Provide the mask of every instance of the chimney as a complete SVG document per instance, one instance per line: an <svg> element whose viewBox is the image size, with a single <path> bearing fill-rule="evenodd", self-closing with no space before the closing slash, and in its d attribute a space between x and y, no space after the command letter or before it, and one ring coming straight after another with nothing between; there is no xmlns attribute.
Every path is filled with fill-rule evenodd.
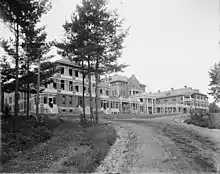
<svg viewBox="0 0 220 174"><path fill-rule="evenodd" d="M160 93L160 90L158 90L158 93Z"/></svg>
<svg viewBox="0 0 220 174"><path fill-rule="evenodd" d="M171 90L174 90L174 88L171 88Z"/></svg>
<svg viewBox="0 0 220 174"><path fill-rule="evenodd" d="M185 85L184 88L187 88L187 85Z"/></svg>

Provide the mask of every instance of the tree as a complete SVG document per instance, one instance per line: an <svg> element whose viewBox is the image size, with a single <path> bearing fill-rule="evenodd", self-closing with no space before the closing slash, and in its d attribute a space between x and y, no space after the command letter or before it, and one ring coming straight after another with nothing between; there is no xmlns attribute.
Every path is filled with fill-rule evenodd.
<svg viewBox="0 0 220 174"><path fill-rule="evenodd" d="M3 19L3 20L13 34L14 34L15 50L12 56L15 60L15 69L16 75L15 79L16 81L15 96L15 100L14 119L14 127L16 130L16 122L18 114L18 100L19 80L19 56L20 36L20 32L22 27L24 27L26 18L27 15L28 17L29 11L29 7L26 2L30 2L30 0L12 0L14 1L8 0L1 0L0 5L0 9L2 13L0 14L0 18Z"/></svg>
<svg viewBox="0 0 220 174"><path fill-rule="evenodd" d="M1 108L0 112L3 111L4 113L4 92L7 92L8 91L8 87L7 84L9 80L15 77L15 69L11 67L10 63L7 60L7 56L3 55L0 60L1 74L0 73L1 79L1 83L0 85L1 91L0 95L1 93Z"/></svg>
<svg viewBox="0 0 220 174"><path fill-rule="evenodd" d="M213 67L212 66L209 72L208 71L210 78L210 84L209 82L210 89L208 89L212 92L209 92L209 95L213 96L215 100L215 102L219 102L220 100L220 62L216 63L215 63Z"/></svg>
<svg viewBox="0 0 220 174"><path fill-rule="evenodd" d="M99 123L98 112L98 92L100 77L100 75L108 74L114 72L122 71L123 68L127 67L127 65L118 63L118 59L122 53L122 44L124 40L128 33L128 29L124 30L122 26L123 24L123 20L119 19L119 16L116 10L111 11L107 9L108 4L106 0L82 0L82 6L78 7L80 12L84 15L84 19L86 20L87 24L87 30L89 30L87 38L89 41L93 43L93 51L96 53L93 56L95 63L95 73L96 85L95 90L96 96L95 100L96 106L96 122Z"/></svg>
<svg viewBox="0 0 220 174"><path fill-rule="evenodd" d="M83 118L84 122L86 121L85 112L85 81L86 69L85 64L87 52L86 45L86 40L87 32L86 34L85 23L87 23L83 20L79 10L80 10L77 5L77 9L76 12L72 14L70 22L66 21L63 27L65 31L65 36L62 42L54 42L54 45L59 49L58 54L63 55L61 56L67 57L73 62L77 62L77 63L80 67L83 78L83 89L82 93L83 97L82 96L83 102Z"/></svg>
<svg viewBox="0 0 220 174"><path fill-rule="evenodd" d="M96 89L95 87L96 95L95 101L96 109L96 120L98 123L98 88L100 75L102 75L120 71L128 65L118 63L118 59L121 55L123 41L129 31L122 29L123 20L120 20L118 15L116 11L107 10L107 0L83 0L81 5L77 5L76 12L72 16L70 22L66 22L63 26L65 30L65 38L62 43L56 44L57 47L61 49L62 55L68 57L72 59L77 55L78 60L83 61L81 62L87 61L87 72L89 76L90 107L90 111L92 110L91 99L91 73L95 72L96 84ZM83 66L83 72L85 67Z"/></svg>
<svg viewBox="0 0 220 174"><path fill-rule="evenodd" d="M25 25L24 26L21 30L23 42L21 46L24 52L24 59L22 68L24 68L26 73L27 73L26 83L25 83L27 87L26 89L27 97L27 109L26 113L28 117L29 116L29 112L30 92L30 79L29 75L30 69L32 65L35 65L40 63L40 61L43 61L43 56L49 52L50 50L50 46L46 42L47 35L45 31L45 27L37 27L37 25L40 21L40 19L42 15L47 13L51 8L51 3L48 2L48 0L39 1L33 0L27 0L25 5L28 6L29 10L25 17L27 18L24 21Z"/></svg>
<svg viewBox="0 0 220 174"><path fill-rule="evenodd" d="M209 104L209 112L212 113L216 113L220 112L220 107L214 102L213 102Z"/></svg>
<svg viewBox="0 0 220 174"><path fill-rule="evenodd" d="M44 54L47 54L50 50L49 44L45 43L46 38L47 34L45 32L45 27L36 28L38 27L36 27L42 15L46 13L51 7L51 2L50 4L48 0L36 1L38 0L27 0L23 1L18 1L17 3L24 9L22 12L23 18L19 19L19 23L20 29L19 31L20 43L18 43L20 45L20 49L22 49L20 52L20 58L16 60L16 67L18 67L19 61L21 65L22 64L20 72L18 70L17 74L24 76L25 73L27 73L26 80L21 82L25 82L26 86L27 98L27 117L29 114L29 83L30 79L29 75L30 69L32 65L36 65L39 61L39 60L43 59ZM4 47L6 52L8 52L10 56L18 55L17 52L14 54L15 51L11 47L9 50L9 46L5 41ZM9 7L10 7L7 11L8 12L12 11L12 17L16 15L10 6L15 5L10 2L4 1L4 6ZM9 18L8 22L13 23L14 19ZM16 87L15 93L17 93L19 89L17 88ZM23 86L23 91L24 89L24 84L19 84ZM15 81L18 81L18 77L16 78L17 80ZM17 111L15 109L15 115ZM16 42L17 44L17 39L16 38ZM19 10L21 9L17 9L15 10Z"/></svg>

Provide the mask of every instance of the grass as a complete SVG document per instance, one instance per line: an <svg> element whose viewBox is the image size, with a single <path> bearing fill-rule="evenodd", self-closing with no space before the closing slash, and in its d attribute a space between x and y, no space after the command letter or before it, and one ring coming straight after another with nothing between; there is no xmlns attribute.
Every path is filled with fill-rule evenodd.
<svg viewBox="0 0 220 174"><path fill-rule="evenodd" d="M96 125L91 127L79 125L77 121L72 121L68 119L63 121L59 126L54 128L51 134L51 138L46 141L40 143L35 145L34 147L23 150L15 157L6 163L5 163L3 167L2 172L12 172L18 173L22 172L29 173L45 173L55 173L60 172L65 173L70 172L74 173L89 172L94 172L96 168L105 157L107 154L110 148L114 143L116 139L116 133L114 129L109 125L104 124ZM49 127L53 127L51 124Z"/></svg>
<svg viewBox="0 0 220 174"><path fill-rule="evenodd" d="M203 136L198 135L195 131L185 128L176 126L167 124L167 125L163 127L161 132L166 136L172 139L175 143L178 148L182 151L185 156L192 160L198 165L199 165L202 170L201 173L202 171L209 172L216 172L215 162L212 158L212 154L210 152L211 149L214 153L216 150L215 144L208 138Z"/></svg>
<svg viewBox="0 0 220 174"><path fill-rule="evenodd" d="M216 146L214 142L209 138L205 136L200 135L196 132L195 131L182 126L177 125L173 124L167 124L160 121L154 122L156 121L145 121L145 122L138 120L132 120L127 122L143 125L154 128L157 132L163 136L168 138L174 142L175 146L172 145L172 143L168 144L168 148L167 151L171 151L173 147L174 148L174 150L176 146L182 152L185 157L187 157L186 159L191 165L196 170L200 173L205 172L209 173L212 172L216 172L217 170L216 168L214 159L212 158L212 154L217 152L216 151Z"/></svg>

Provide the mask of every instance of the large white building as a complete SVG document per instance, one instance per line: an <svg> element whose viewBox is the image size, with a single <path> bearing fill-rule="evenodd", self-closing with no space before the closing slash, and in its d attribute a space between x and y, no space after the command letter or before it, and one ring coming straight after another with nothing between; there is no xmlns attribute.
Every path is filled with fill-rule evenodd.
<svg viewBox="0 0 220 174"><path fill-rule="evenodd" d="M99 95L98 102L100 112L107 114L113 114L122 113L127 114L136 113L140 114L171 113L180 113L189 111L189 102L195 101L193 105L198 108L206 110L208 109L208 101L206 95L187 87L183 89L160 92L151 94L146 92L146 85L139 82L137 78L133 74L130 78L120 75L114 75L108 78L101 79L98 91ZM45 86L44 92L40 94L40 113L66 113L73 114L79 111L76 107L83 105L82 94L83 89L82 86L82 74L78 65L69 61L68 59L62 59L57 61L61 71L53 76L53 82ZM20 92L19 108L20 112L24 112L26 109L26 94ZM85 99L86 113L89 113L89 104L88 81L88 77L85 78ZM11 107L13 112L14 104L14 92L9 94L5 94L5 103L8 103ZM92 86L93 108L95 108L95 77L92 75ZM31 112L35 112L36 97L31 94L30 106ZM180 103L178 97L185 97ZM199 106L195 104L199 102ZM48 103L54 103L51 105Z"/></svg>

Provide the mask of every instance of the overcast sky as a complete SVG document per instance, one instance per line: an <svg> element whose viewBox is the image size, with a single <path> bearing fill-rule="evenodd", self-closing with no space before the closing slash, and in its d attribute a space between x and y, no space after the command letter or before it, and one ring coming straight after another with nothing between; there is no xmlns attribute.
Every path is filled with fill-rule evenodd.
<svg viewBox="0 0 220 174"><path fill-rule="evenodd" d="M219 17L218 0L121 0L111 0L110 7L114 7L118 8L119 12L126 20L125 26L131 26L130 34L126 39L124 43L126 47L123 52L121 61L130 65L123 74L127 76L135 74L139 81L147 85L148 92L155 92L158 90L168 90L171 88L180 88L186 85L200 89L201 92L207 93L209 80L208 71L213 64L219 60ZM63 33L62 26L65 20L69 18L71 14L75 9L75 5L81 0L52 0L52 9L45 17L44 15L42 22L47 25L47 29L50 41L55 38L60 39ZM1 26L1 29L6 37L6 29Z"/></svg>

